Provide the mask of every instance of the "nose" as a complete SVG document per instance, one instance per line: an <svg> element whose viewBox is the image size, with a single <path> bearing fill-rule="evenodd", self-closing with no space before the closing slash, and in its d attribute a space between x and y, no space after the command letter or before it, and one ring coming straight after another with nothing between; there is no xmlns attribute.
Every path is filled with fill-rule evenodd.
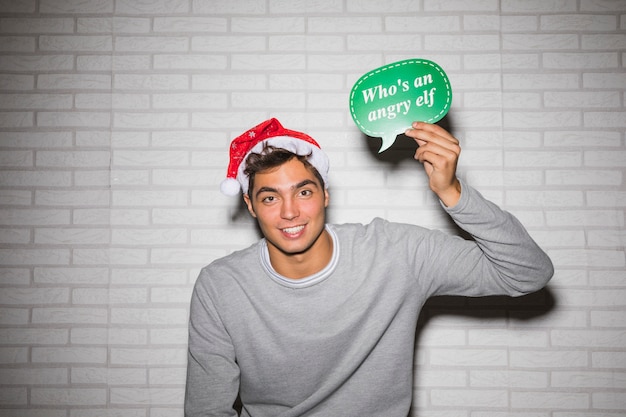
<svg viewBox="0 0 626 417"><path fill-rule="evenodd" d="M281 216L283 219L290 220L297 218L299 214L299 210L297 202L292 198L285 198L281 207Z"/></svg>

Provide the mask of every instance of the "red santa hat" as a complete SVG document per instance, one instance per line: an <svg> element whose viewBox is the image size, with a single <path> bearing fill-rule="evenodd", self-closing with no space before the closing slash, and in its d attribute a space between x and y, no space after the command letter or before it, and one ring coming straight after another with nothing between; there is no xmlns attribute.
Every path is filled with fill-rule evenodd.
<svg viewBox="0 0 626 417"><path fill-rule="evenodd" d="M260 153L265 145L281 148L302 156L309 155L308 161L317 169L326 184L329 167L328 157L321 149L318 143L311 137L301 132L285 129L276 118L272 118L256 126L234 139L230 146L230 159L227 171L227 178L222 181L220 188L223 194L234 196L239 192L248 193L249 177L244 173L247 156L251 153Z"/></svg>

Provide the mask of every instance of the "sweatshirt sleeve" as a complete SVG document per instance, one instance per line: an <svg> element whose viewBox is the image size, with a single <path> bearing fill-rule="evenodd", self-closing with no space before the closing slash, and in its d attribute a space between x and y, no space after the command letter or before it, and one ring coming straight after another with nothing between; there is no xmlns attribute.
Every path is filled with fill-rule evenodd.
<svg viewBox="0 0 626 417"><path fill-rule="evenodd" d="M235 360L234 348L207 289L208 283L208 273L205 268L200 274L193 291L190 306L187 377L185 399L185 417L234 417L238 415L233 407L239 390L239 369Z"/></svg>
<svg viewBox="0 0 626 417"><path fill-rule="evenodd" d="M462 182L462 197L454 207L444 208L459 227L472 236L473 240L452 239L445 243L448 250L438 252L434 250L430 252L435 256L445 256L447 259L439 259L438 265L444 264L448 265L435 288L435 295L464 295L469 296L502 295L519 296L537 291L545 286L554 273L552 262L544 251L537 245L517 218L487 200L476 190Z"/></svg>

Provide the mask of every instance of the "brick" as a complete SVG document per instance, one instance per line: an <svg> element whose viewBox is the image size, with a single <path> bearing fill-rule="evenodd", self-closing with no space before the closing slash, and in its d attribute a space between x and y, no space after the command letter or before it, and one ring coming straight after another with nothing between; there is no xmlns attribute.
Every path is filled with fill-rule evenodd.
<svg viewBox="0 0 626 417"><path fill-rule="evenodd" d="M510 387L516 389L542 389L548 387L548 378L549 374L546 372L524 371L507 370L506 372L485 370L474 370L469 372L469 383L470 387L492 388Z"/></svg>
<svg viewBox="0 0 626 417"><path fill-rule="evenodd" d="M513 50L517 51L536 50L570 50L578 48L578 36L575 34L502 34L502 48L506 51Z"/></svg>
<svg viewBox="0 0 626 417"><path fill-rule="evenodd" d="M61 406L65 405L86 406L102 405L106 404L107 394L106 389L100 388L31 388L31 403L35 405L48 405Z"/></svg>
<svg viewBox="0 0 626 417"><path fill-rule="evenodd" d="M607 250L573 249L553 250L549 252L552 260L555 264L563 267L567 266L606 267L615 267L617 268L625 266L624 253L619 251Z"/></svg>
<svg viewBox="0 0 626 417"><path fill-rule="evenodd" d="M115 76L113 85L115 89L122 90L158 91L167 90L167 91L182 90L186 90L189 84L187 75L181 74L158 74L146 75L124 74L120 74Z"/></svg>
<svg viewBox="0 0 626 417"><path fill-rule="evenodd" d="M164 128L183 128L188 126L188 116L184 113L126 113L120 112L115 114L113 124L116 128L126 128L137 129L146 128L150 126L155 129Z"/></svg>
<svg viewBox="0 0 626 417"><path fill-rule="evenodd" d="M156 52L186 52L189 48L189 39L181 36L174 37L154 36L117 36L115 43L114 50L118 52L139 52L143 53Z"/></svg>
<svg viewBox="0 0 626 417"><path fill-rule="evenodd" d="M559 53L553 53L547 52L542 54L542 60L544 68L563 69L607 69L619 67L619 58L615 53L609 52L604 53L600 52L594 53L567 53L563 52Z"/></svg>
<svg viewBox="0 0 626 417"><path fill-rule="evenodd" d="M190 11L189 6L189 2L184 0L160 0L152 1L148 3L138 2L130 0L116 0L115 7L116 13L125 14L146 14L150 15L155 14L169 14L186 13Z"/></svg>
<svg viewBox="0 0 626 417"><path fill-rule="evenodd" d="M25 387L15 388L8 388L4 387L0 392L0 405L7 406L7 405L14 406L25 406L27 403L27 390Z"/></svg>
<svg viewBox="0 0 626 417"><path fill-rule="evenodd" d="M26 128L33 127L34 114L31 112L0 112L0 127L5 129L22 128Z"/></svg>
<svg viewBox="0 0 626 417"><path fill-rule="evenodd" d="M472 329L468 331L468 344L474 346L500 346L523 347L538 347L547 346L548 342L548 337L545 331L534 331L517 329L513 331L493 329L484 330L482 329Z"/></svg>
<svg viewBox="0 0 626 417"><path fill-rule="evenodd" d="M133 304L140 304L145 303L148 301L146 289L138 288L126 288L122 289L116 288L105 289L91 288L80 288L72 290L72 302L77 305L81 304L102 305Z"/></svg>
<svg viewBox="0 0 626 417"><path fill-rule="evenodd" d="M583 206L583 191L505 191L505 201L508 206L555 207L579 207Z"/></svg>
<svg viewBox="0 0 626 417"><path fill-rule="evenodd" d="M57 109L72 109L73 97L69 94L3 94L4 99L2 103L0 103L0 108L5 109L44 109L48 110Z"/></svg>
<svg viewBox="0 0 626 417"><path fill-rule="evenodd" d="M263 14L267 11L266 2L255 0L242 0L237 2L233 2L228 0L216 0L209 3L201 0L193 0L192 7L195 12L201 14L207 13L214 14L226 14L231 15L244 14L248 15L253 14ZM298 11L302 11L301 7Z"/></svg>
<svg viewBox="0 0 626 417"><path fill-rule="evenodd" d="M620 247L625 240L626 236L626 231L622 230L607 230L603 231L589 231L588 236L589 244L590 246L599 247L615 248Z"/></svg>
<svg viewBox="0 0 626 417"><path fill-rule="evenodd" d="M588 366L588 355L586 351L582 350L570 350L564 349L562 350L512 350L510 353L510 365L515 367L526 368L536 368L540 370L560 368L576 368Z"/></svg>
<svg viewBox="0 0 626 417"><path fill-rule="evenodd" d="M466 35L462 36L450 35L425 35L424 42L426 50L435 51L439 51L442 49L450 51L495 51L500 49L500 37L496 35L491 35Z"/></svg>
<svg viewBox="0 0 626 417"><path fill-rule="evenodd" d="M538 89L543 91L547 90L566 89L573 90L577 89L580 82L580 77L575 74L503 74L502 78L503 88L505 90L521 90L525 91Z"/></svg>
<svg viewBox="0 0 626 417"><path fill-rule="evenodd" d="M142 206L152 206L156 207L164 205L167 206L185 206L187 201L186 193L182 191L131 191L119 190L112 193L112 206L128 206L136 208Z"/></svg>
<svg viewBox="0 0 626 417"><path fill-rule="evenodd" d="M206 55L177 55L168 54L164 55L159 55L154 57L154 67L158 69L197 70L222 70L226 69L228 64L227 57L222 55L204 56Z"/></svg>
<svg viewBox="0 0 626 417"><path fill-rule="evenodd" d="M77 33L98 33L102 34L107 33L148 33L150 30L150 20L146 18L137 18L116 16L115 18L103 17L79 17L77 20Z"/></svg>
<svg viewBox="0 0 626 417"><path fill-rule="evenodd" d="M5 328L0 330L0 344L11 345L52 345L66 344L69 338L69 329L52 329L30 328L22 328L18 329L14 328Z"/></svg>
<svg viewBox="0 0 626 417"><path fill-rule="evenodd" d="M432 365L443 366L468 367L494 367L503 366L507 364L506 354L506 350L494 349L439 349L436 351L431 351L430 356L430 362Z"/></svg>
<svg viewBox="0 0 626 417"><path fill-rule="evenodd" d="M15 365L20 364L26 364L28 361L28 352L29 348L23 347L0 347L0 364L11 364Z"/></svg>
<svg viewBox="0 0 626 417"><path fill-rule="evenodd" d="M100 367L75 367L71 369L71 378L73 383L80 384L96 384L119 385L142 385L147 383L147 370L139 368L122 368Z"/></svg>
<svg viewBox="0 0 626 417"><path fill-rule="evenodd" d="M186 348L171 349L165 348L139 349L133 349L111 348L111 364L132 366L143 365L157 365L161 364L176 365L185 365L187 360L187 353Z"/></svg>
<svg viewBox="0 0 626 417"><path fill-rule="evenodd" d="M589 186L593 185L600 186L616 186L622 184L623 176L621 171L577 169L575 170L550 170L545 172L547 185L560 185L583 186Z"/></svg>
<svg viewBox="0 0 626 417"><path fill-rule="evenodd" d="M615 108L620 106L620 98L618 92L596 92L592 93L576 92L546 92L544 95L544 103L546 107L575 107L596 108Z"/></svg>
<svg viewBox="0 0 626 417"><path fill-rule="evenodd" d="M27 244L31 242L31 231L27 229L0 229L0 243L5 244Z"/></svg>
<svg viewBox="0 0 626 417"><path fill-rule="evenodd" d="M54 171L41 171L4 171L0 172L0 181L4 186L27 187L65 187L70 185L72 180L72 176L70 172ZM9 213L14 216L12 221L26 217L32 217L37 218L37 211L32 211L24 213L13 213L9 212L3 212L3 217ZM48 212L47 214L52 216L52 219L64 217L67 213L60 211ZM64 224L65 221L58 220Z"/></svg>
<svg viewBox="0 0 626 417"><path fill-rule="evenodd" d="M269 18L261 17L233 17L230 22L230 31L234 33L287 33L291 34L296 33L304 33L305 29L305 19L302 17L273 17Z"/></svg>
<svg viewBox="0 0 626 417"><path fill-rule="evenodd" d="M122 285L141 285L145 286L154 285L176 285L186 281L184 270L178 269L164 269L157 271L153 269L145 269L139 268L127 269L113 268L111 272L111 283L117 286Z"/></svg>
<svg viewBox="0 0 626 417"><path fill-rule="evenodd" d="M511 396L511 405L515 408L546 409L550 410L565 409L587 409L590 404L589 394L583 393L569 393L557 392L544 391L540 392L513 392Z"/></svg>
<svg viewBox="0 0 626 417"><path fill-rule="evenodd" d="M594 407L604 409L615 410L619 410L621 413L626 407L626 398L625 400L623 392L598 392L592 393L592 400Z"/></svg>
<svg viewBox="0 0 626 417"><path fill-rule="evenodd" d="M390 51L402 51L411 48L413 45L421 43L421 36L419 35L349 35L347 41L347 51L368 51L372 48L385 48Z"/></svg>
<svg viewBox="0 0 626 417"><path fill-rule="evenodd" d="M68 370L63 368L34 368L30 369L4 369L0 377L0 383L4 385L44 385L65 384L69 383Z"/></svg>
<svg viewBox="0 0 626 417"><path fill-rule="evenodd" d="M23 326L28 324L29 320L29 310L20 308L0 308L0 325L6 325Z"/></svg>
<svg viewBox="0 0 626 417"><path fill-rule="evenodd" d="M582 160L583 156L580 152L574 151L562 151L558 152L544 151L505 151L504 156L504 163L505 167L544 167L548 168L561 167L577 167L582 165Z"/></svg>
<svg viewBox="0 0 626 417"><path fill-rule="evenodd" d="M554 330L551 335L551 341L554 346L572 346L602 348L606 349L613 348L619 348L623 346L626 335L622 330Z"/></svg>
<svg viewBox="0 0 626 417"><path fill-rule="evenodd" d="M0 249L0 264L13 266L16 265L22 265L24 266L37 264L38 265L68 265L70 260L70 252L66 249L36 249L26 248L24 249L17 248L13 249Z"/></svg>
<svg viewBox="0 0 626 417"><path fill-rule="evenodd" d="M498 10L498 2L493 0L478 0L471 3L464 2L463 0L455 0L444 2L443 3L436 0L425 0L424 7L424 11L472 11L476 12L481 11L494 11Z"/></svg>
<svg viewBox="0 0 626 417"><path fill-rule="evenodd" d="M33 304L52 304L65 303L69 301L69 290L62 288L5 288L0 295L0 304L10 304L15 305L32 303Z"/></svg>
<svg viewBox="0 0 626 417"><path fill-rule="evenodd" d="M147 250L143 249L114 248L108 249L84 249L80 248L74 250L73 257L73 264L82 266L87 265L144 265L147 261Z"/></svg>
<svg viewBox="0 0 626 417"><path fill-rule="evenodd" d="M108 315L108 310L101 308L79 308L72 306L74 307L62 308L34 308L32 320L35 323L75 324L103 324L107 323Z"/></svg>
<svg viewBox="0 0 626 417"><path fill-rule="evenodd" d="M95 127L108 127L111 125L110 114L103 112L40 112L37 115L36 125L40 127L68 127L72 128L79 127L86 127L90 126Z"/></svg>
<svg viewBox="0 0 626 417"><path fill-rule="evenodd" d="M616 369L626 369L626 352L622 351L617 351L613 352L607 351L595 351L591 353L591 362L594 368L601 369L605 369L609 371Z"/></svg>
<svg viewBox="0 0 626 417"><path fill-rule="evenodd" d="M154 17L154 32L170 32L174 33L189 32L207 33L208 32L225 33L228 29L228 19L219 17L211 17L170 16L166 17Z"/></svg>
<svg viewBox="0 0 626 417"><path fill-rule="evenodd" d="M283 52L288 51L298 52L302 51L313 52L327 52L331 51L340 52L346 50L344 38L340 36L328 35L284 35L278 36L269 36L269 51L279 51ZM288 77L305 77L309 74L289 74ZM276 75L270 74L269 77L279 79L287 74ZM332 74L322 74L325 76L337 76ZM311 74L313 77L317 74Z"/></svg>
<svg viewBox="0 0 626 417"><path fill-rule="evenodd" d="M25 36L5 36L0 35L0 52L7 53L15 53L13 52L22 53L31 53L35 51L36 46L34 38Z"/></svg>
<svg viewBox="0 0 626 417"><path fill-rule="evenodd" d="M314 33L355 33L364 32L364 28L367 28L367 33L380 32L382 31L382 19L378 17L311 17L307 19L307 32Z"/></svg>
<svg viewBox="0 0 626 417"><path fill-rule="evenodd" d="M153 407L156 405L173 405L182 404L185 388L158 388L112 388L110 391L110 400L111 404L120 405L149 405Z"/></svg>
<svg viewBox="0 0 626 417"><path fill-rule="evenodd" d="M626 123L624 119L626 115L626 112L614 111L601 112L586 112L584 115L584 125L589 127L604 128L617 128L626 127Z"/></svg>
<svg viewBox="0 0 626 417"><path fill-rule="evenodd" d="M152 255L150 259L152 263L156 264L171 265L186 265L203 266L220 257L227 255L230 252L223 246L221 244L219 248L213 248L209 249L205 248L177 248L165 249L159 248L150 250Z"/></svg>
<svg viewBox="0 0 626 417"><path fill-rule="evenodd" d="M387 32L400 32L406 34L414 32L422 34L422 33L459 31L461 27L461 19L457 16L424 16L422 17L418 16L403 17L395 16L389 16L384 19L385 28ZM377 36L371 36L363 37L366 39L378 39L382 42L389 35ZM351 35L347 39L358 38L358 35ZM419 39L413 35L407 39Z"/></svg>
<svg viewBox="0 0 626 417"><path fill-rule="evenodd" d="M471 390L445 389L432 389L430 394L431 402L434 406L444 406L448 407L452 406L463 407L506 407L508 404L508 391L500 389L495 390L479 390L475 389Z"/></svg>
<svg viewBox="0 0 626 417"><path fill-rule="evenodd" d="M160 308L126 308L116 307L111 310L111 323L116 324L151 325L164 325L187 324L187 313L185 309L175 308L170 308L166 309Z"/></svg>
<svg viewBox="0 0 626 417"><path fill-rule="evenodd" d="M186 340L188 336L188 332L187 327L183 327L179 328L155 329L150 329L150 339L152 344L159 345L179 345L186 346Z"/></svg>
<svg viewBox="0 0 626 417"><path fill-rule="evenodd" d="M579 111L564 111L542 112L534 112L530 111L526 112L519 112L511 111L504 114L503 120L504 124L507 128L523 128L530 125L537 127L549 128L555 125L555 123L563 127L576 127L581 125L581 117Z"/></svg>
<svg viewBox="0 0 626 417"><path fill-rule="evenodd" d="M38 267L34 269L34 283L63 285L70 284L108 284L108 268L78 268L74 267L70 268L50 268Z"/></svg>
<svg viewBox="0 0 626 417"><path fill-rule="evenodd" d="M150 384L155 385L184 385L186 381L186 367L179 367L177 368L172 368L152 369L149 378Z"/></svg>
<svg viewBox="0 0 626 417"><path fill-rule="evenodd" d="M624 82L626 82L626 74L620 73L593 73L585 73L582 78L583 84L583 88L588 89L592 88L613 90L616 85L623 85Z"/></svg>
<svg viewBox="0 0 626 417"><path fill-rule="evenodd" d="M581 37L582 48L591 50L604 49L623 50L626 46L626 41L622 35L618 34L583 34Z"/></svg>
<svg viewBox="0 0 626 417"><path fill-rule="evenodd" d="M72 55L5 55L0 63L0 70L5 71L61 71L73 69L74 64ZM40 74L37 78L51 79Z"/></svg>
<svg viewBox="0 0 626 417"><path fill-rule="evenodd" d="M274 93L243 93L233 92L231 95L231 106L234 108L264 107L268 109L288 107L294 109L303 109L307 106L305 94L300 93L290 93L286 92Z"/></svg>
<svg viewBox="0 0 626 417"><path fill-rule="evenodd" d="M31 75L11 74L0 74L0 87L5 91L20 91L31 90L35 83L35 77ZM0 66L2 65L0 62Z"/></svg>
<svg viewBox="0 0 626 417"><path fill-rule="evenodd" d="M593 142L595 146L608 147L620 147L621 141L617 132L605 131L606 132L596 131L591 132L569 131L555 131L553 132L545 132L544 137L545 145L549 147L558 147L565 148L569 146L579 147L583 147L589 144L590 140L590 137L593 137Z"/></svg>
<svg viewBox="0 0 626 417"><path fill-rule="evenodd" d="M64 36L58 35L47 35L39 37L39 49L43 51L66 52L81 52L85 51L94 52L106 52L112 50L113 41L111 36L86 36L68 35Z"/></svg>
<svg viewBox="0 0 626 417"><path fill-rule="evenodd" d="M264 71L279 70L286 68L290 68L292 70L303 70L306 66L306 57L302 54L269 54L265 55L245 54L236 54L231 57L231 68L234 70L245 70L250 68L251 63L253 63L256 70Z"/></svg>
<svg viewBox="0 0 626 417"><path fill-rule="evenodd" d="M520 0L506 0L502 2L502 11L508 13L540 13L563 12L573 12L577 10L577 5L575 0L567 0L551 3L553 2L547 3L540 0L532 0L528 1Z"/></svg>

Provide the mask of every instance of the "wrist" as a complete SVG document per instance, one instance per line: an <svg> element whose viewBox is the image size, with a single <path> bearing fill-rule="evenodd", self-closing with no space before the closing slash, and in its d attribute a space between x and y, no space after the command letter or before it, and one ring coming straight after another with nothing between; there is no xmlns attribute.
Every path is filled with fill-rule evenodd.
<svg viewBox="0 0 626 417"><path fill-rule="evenodd" d="M453 207L459 202L461 195L461 183L455 177L455 181L451 185L451 186L442 191L436 193L441 202L447 207Z"/></svg>

